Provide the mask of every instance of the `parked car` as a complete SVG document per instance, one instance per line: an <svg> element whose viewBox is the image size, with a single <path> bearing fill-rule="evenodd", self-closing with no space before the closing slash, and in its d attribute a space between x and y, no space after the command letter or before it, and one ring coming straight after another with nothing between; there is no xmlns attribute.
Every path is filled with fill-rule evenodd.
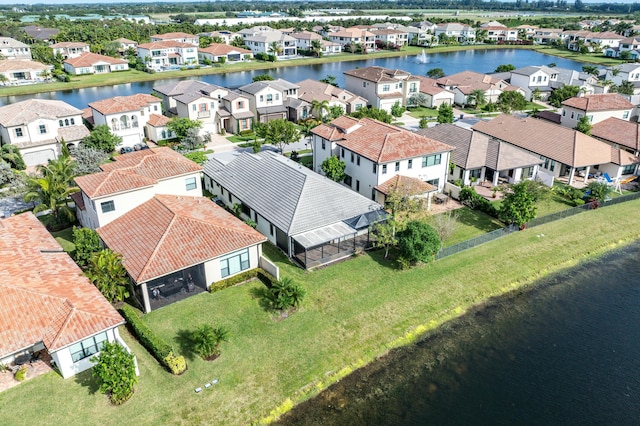
<svg viewBox="0 0 640 426"><path fill-rule="evenodd" d="M120 149L120 154L124 154L129 153L134 151L135 150L131 147L125 146Z"/></svg>
<svg viewBox="0 0 640 426"><path fill-rule="evenodd" d="M136 151L144 150L149 149L149 146L146 144L138 143L134 145L133 149Z"/></svg>

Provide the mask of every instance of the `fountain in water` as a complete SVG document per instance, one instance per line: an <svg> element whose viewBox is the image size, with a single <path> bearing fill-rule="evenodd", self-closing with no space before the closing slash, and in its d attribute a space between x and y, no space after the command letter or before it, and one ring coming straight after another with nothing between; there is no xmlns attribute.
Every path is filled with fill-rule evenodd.
<svg viewBox="0 0 640 426"><path fill-rule="evenodd" d="M428 63L428 58L424 49L423 49L421 54L417 55L416 58L416 62L419 63L423 64Z"/></svg>

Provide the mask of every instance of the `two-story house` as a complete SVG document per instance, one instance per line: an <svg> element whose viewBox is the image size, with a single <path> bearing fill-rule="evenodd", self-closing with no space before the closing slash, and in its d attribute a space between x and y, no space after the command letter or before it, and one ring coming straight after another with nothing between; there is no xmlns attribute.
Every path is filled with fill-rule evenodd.
<svg viewBox="0 0 640 426"><path fill-rule="evenodd" d="M563 29L553 28L539 28L534 31L533 37L534 44L549 45L562 42L563 38Z"/></svg>
<svg viewBox="0 0 640 426"><path fill-rule="evenodd" d="M77 177L75 181L80 191L71 195L77 207L77 217L83 227L95 229L105 225L152 198L156 194L195 196L202 196L201 175L202 167L168 147L162 147L148 150L137 151L115 157L115 161L101 165L102 172Z"/></svg>
<svg viewBox="0 0 640 426"><path fill-rule="evenodd" d="M346 164L344 184L362 195L380 202L384 202L385 192L380 190L379 186L399 175L410 179L428 183L432 186L427 192L441 191L445 183L453 147L399 127L387 124L368 118L358 119L342 116L327 124L323 124L313 129L313 170L323 174L321 165L327 157L336 156Z"/></svg>
<svg viewBox="0 0 640 426"><path fill-rule="evenodd" d="M398 103L403 106L407 106L407 99L414 94L418 93L420 88L420 80L416 77L407 72L398 69L392 70L377 66L360 68L344 72L345 76L345 88L351 92L368 100L371 106L390 112L394 104Z"/></svg>
<svg viewBox="0 0 640 426"><path fill-rule="evenodd" d="M221 100L221 105L218 111L222 126L226 132L234 134L252 130L255 116L250 107L250 98L237 92L229 91Z"/></svg>
<svg viewBox="0 0 640 426"><path fill-rule="evenodd" d="M611 117L600 122L594 125L591 130L591 136L611 145L615 150L612 150L614 157L620 157L624 158L629 156L629 154L637 159L640 154L640 123L628 121L617 118ZM637 175L639 165L637 161L628 161L624 166L619 176L632 175Z"/></svg>
<svg viewBox="0 0 640 426"><path fill-rule="evenodd" d="M561 123L564 127L575 128L581 117L587 116L592 125L596 124L608 118L612 117L624 120L629 120L634 106L629 101L619 94L615 93L608 93L606 94L596 94L570 98L562 102Z"/></svg>
<svg viewBox="0 0 640 426"><path fill-rule="evenodd" d="M299 98L311 104L315 100L320 102L324 101L328 102L329 107L336 106L342 107L344 112L349 114L367 106L368 100L347 90L332 85L314 80L308 79L296 83L299 87ZM324 111L323 115L327 113Z"/></svg>
<svg viewBox="0 0 640 426"><path fill-rule="evenodd" d="M329 40L342 46L343 51L355 52L359 46L361 48L366 52L371 52L375 50L375 34L365 29L354 27L350 27L338 31L332 32L328 34Z"/></svg>
<svg viewBox="0 0 640 426"><path fill-rule="evenodd" d="M138 56L147 64L147 68L157 71L183 66L194 65L198 65L198 47L192 44L169 40L167 41L160 41L141 44L137 47Z"/></svg>
<svg viewBox="0 0 640 426"><path fill-rule="evenodd" d="M627 81L633 84L635 90L640 89L640 64L634 63L626 63L612 67L607 67L605 79L613 82L614 84L619 85L623 82Z"/></svg>
<svg viewBox="0 0 640 426"><path fill-rule="evenodd" d="M11 144L18 147L27 166L33 166L46 163L50 160L57 159L62 152L62 143L76 145L85 137L89 135L88 129L83 125L82 116L82 111L62 101L38 99L34 99L13 103L0 107L0 145Z"/></svg>
<svg viewBox="0 0 640 426"><path fill-rule="evenodd" d="M396 29L384 28L378 29L373 29L369 31L375 35L375 41L376 45L385 46L397 46L399 47L407 45L409 41L408 38L409 36L407 32Z"/></svg>
<svg viewBox="0 0 640 426"><path fill-rule="evenodd" d="M254 55L260 53L273 55L278 59L287 59L297 56L296 39L278 30L270 29L266 29L261 30L255 29L250 33L238 32L243 36L246 47L250 49Z"/></svg>
<svg viewBox="0 0 640 426"><path fill-rule="evenodd" d="M481 25L479 29L486 31L486 39L494 42L505 41L514 41L518 40L518 30L514 28L509 28L499 22L495 21L491 21Z"/></svg>
<svg viewBox="0 0 640 426"><path fill-rule="evenodd" d="M511 85L516 86L526 91L525 97L529 100L532 100L532 93L537 90L541 100L546 100L553 90L552 83L558 80L558 69L545 66L527 66L511 71L509 81Z"/></svg>
<svg viewBox="0 0 640 426"><path fill-rule="evenodd" d="M88 44L83 42L59 42L61 43L56 43L49 46L52 50L54 56L61 55L63 59L73 58L77 57L86 52L90 52L90 48Z"/></svg>
<svg viewBox="0 0 640 426"><path fill-rule="evenodd" d="M239 87L238 92L248 98L250 102L250 109L254 114L259 122L264 123L274 119L288 119L288 108L285 101L289 98L298 99L298 86L282 79L278 79L271 81L258 81Z"/></svg>
<svg viewBox="0 0 640 426"><path fill-rule="evenodd" d="M124 56L129 49L137 50L138 43L135 41L121 37L113 41L117 46L118 52L121 56Z"/></svg>
<svg viewBox="0 0 640 426"><path fill-rule="evenodd" d="M452 92L443 88L437 84L436 80L427 77L419 76L415 76L420 80L419 92L426 97L426 101L422 106L433 108L438 108L443 104L453 105L455 98L455 94ZM408 103L412 102L411 96L409 96Z"/></svg>
<svg viewBox="0 0 640 426"><path fill-rule="evenodd" d="M145 126L151 114L161 114L161 100L152 95L144 94L137 94L128 96L119 96L89 103L94 125L108 125L112 133L122 138L122 142L120 146L127 146L132 147L136 144L142 142L147 135L145 135Z"/></svg>
<svg viewBox="0 0 640 426"><path fill-rule="evenodd" d="M195 46L199 46L199 36L186 33L182 32L170 32L172 33L158 34L150 36L150 41L153 42L172 41L189 44Z"/></svg>
<svg viewBox="0 0 640 426"><path fill-rule="evenodd" d="M474 41L476 37L476 30L472 27L468 25L454 22L444 23L437 25L434 31L435 37L439 40L445 36L450 39L460 42L470 41Z"/></svg>
<svg viewBox="0 0 640 426"><path fill-rule="evenodd" d="M0 37L0 58L7 59L30 60L32 59L31 48L26 44L9 37Z"/></svg>
<svg viewBox="0 0 640 426"><path fill-rule="evenodd" d="M496 102L499 96L503 91L514 90L522 90L514 86L509 85L506 81L472 71L464 71L459 73L437 79L437 84L455 94L455 103L459 105L466 105L468 102L468 97L474 90L482 90L485 94L485 100L488 102Z"/></svg>

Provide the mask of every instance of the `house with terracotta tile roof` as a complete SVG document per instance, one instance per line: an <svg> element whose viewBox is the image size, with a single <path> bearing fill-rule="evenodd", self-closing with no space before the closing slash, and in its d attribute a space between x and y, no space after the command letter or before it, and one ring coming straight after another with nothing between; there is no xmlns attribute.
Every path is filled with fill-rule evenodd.
<svg viewBox="0 0 640 426"><path fill-rule="evenodd" d="M591 136L609 144L615 149L620 148L628 153L636 156L640 155L640 124L638 123L612 117L599 122L591 128ZM628 161L621 172L621 176L628 175L633 175L638 173L638 166L637 162Z"/></svg>
<svg viewBox="0 0 640 426"><path fill-rule="evenodd" d="M155 143L162 141L172 139L177 137L167 126L170 120L167 116L155 114L151 114L148 119L146 126L147 138Z"/></svg>
<svg viewBox="0 0 640 426"><path fill-rule="evenodd" d="M199 46L199 36L186 33L182 32L169 32L171 33L158 34L150 36L150 41L153 42L174 41L176 42L189 44L195 46Z"/></svg>
<svg viewBox="0 0 640 426"><path fill-rule="evenodd" d="M413 94L418 93L420 85L420 80L408 72L397 69L393 70L377 66L371 66L369 67L359 68L343 72L345 77L345 88L355 94L369 100L369 105L390 112L394 104L398 103L403 106L407 106L407 99Z"/></svg>
<svg viewBox="0 0 640 426"><path fill-rule="evenodd" d="M475 182L489 181L494 187L500 183L516 183L525 179L535 179L539 166L543 163L538 156L502 141L489 137L484 134L451 124L442 124L431 128L419 129L416 133L449 145L455 147L451 155L451 162L456 166L449 173L448 179L454 181L460 179L464 185L471 185Z"/></svg>
<svg viewBox="0 0 640 426"><path fill-rule="evenodd" d="M634 105L621 95L616 93L608 93L606 94L593 94L570 98L562 102L561 124L566 127L575 128L581 117L586 116L588 117L592 125L611 117L618 118L629 121Z"/></svg>
<svg viewBox="0 0 640 426"><path fill-rule="evenodd" d="M342 107L345 113L349 114L367 106L368 101L364 98L356 95L344 89L325 83L315 80L307 79L296 83L299 87L299 91L298 98L303 100L311 104L314 100L321 101L327 101L330 107L334 106L338 106Z"/></svg>
<svg viewBox="0 0 640 426"><path fill-rule="evenodd" d="M6 81L1 85L14 84L18 84L43 82L51 78L51 72L53 66L30 60L20 60L16 59L12 60L4 59L0 59L0 75L4 75Z"/></svg>
<svg viewBox="0 0 640 426"><path fill-rule="evenodd" d="M198 57L200 62L207 60L215 63L222 62L231 62L244 61L253 58L253 51L224 44L213 43L206 47L198 49Z"/></svg>
<svg viewBox="0 0 640 426"><path fill-rule="evenodd" d="M101 55L89 52L86 52L77 57L66 59L63 63L64 68L67 73L74 75L91 74L108 73L118 71L125 71L129 69L128 61L103 55Z"/></svg>
<svg viewBox="0 0 640 426"><path fill-rule="evenodd" d="M128 96L118 96L94 102L88 104L91 110L92 120L95 126L100 125L108 125L112 133L122 138L122 142L117 148L125 146L132 147L136 144L143 142L146 136L144 132L148 119L151 114L161 114L161 100L154 96L146 94L136 94Z"/></svg>
<svg viewBox="0 0 640 426"><path fill-rule="evenodd" d="M453 105L455 98L455 94L449 90L445 89L438 85L435 79L422 76L416 76L420 83L419 90L420 93L426 96L426 103L421 106L432 108L437 108L446 103L446 104ZM409 104L412 104L411 95L408 100Z"/></svg>
<svg viewBox="0 0 640 426"><path fill-rule="evenodd" d="M123 256L123 264L134 285L135 295L146 312L205 291L216 282L259 266L262 253L261 244L267 240L264 236L207 198L178 195L156 195L116 219L96 230L105 245Z"/></svg>
<svg viewBox="0 0 640 426"><path fill-rule="evenodd" d="M34 99L13 103L0 107L0 144L11 144L18 147L27 166L33 166L46 163L50 160L56 159L62 154L62 142L69 146L77 146L82 139L89 135L89 131L84 125L82 119L82 111L62 101L39 99Z"/></svg>
<svg viewBox="0 0 640 426"><path fill-rule="evenodd" d="M525 95L524 90L510 84L505 81L488 75L470 71L465 71L448 76L436 80L437 84L455 94L455 103L459 105L464 105L468 104L468 97L474 90L481 90L485 92L485 98L487 102L497 102L499 95L505 91L515 90Z"/></svg>
<svg viewBox="0 0 640 426"><path fill-rule="evenodd" d="M18 357L43 351L48 352L63 377L67 378L92 367L91 357L98 354L104 343L117 341L127 348L118 333L118 327L125 322L112 305L108 302L34 215L29 212L0 220L0 256L2 263L0 270L0 363L8 365Z"/></svg>
<svg viewBox="0 0 640 426"><path fill-rule="evenodd" d="M365 196L380 202L384 199L375 188L397 175L414 178L430 184L433 192L442 190L446 179L452 146L437 141L396 126L387 124L368 118L358 119L342 116L327 124L323 124L313 129L313 170L323 174L321 166L326 157L336 156L346 164L344 185Z"/></svg>
<svg viewBox="0 0 640 426"><path fill-rule="evenodd" d="M77 208L76 213L81 226L94 229L105 225L158 194L193 196L202 196L201 175L202 167L168 147L160 147L153 149L137 151L117 156L113 162L100 165L101 172L77 177L74 182L81 190L72 196Z"/></svg>
<svg viewBox="0 0 640 426"><path fill-rule="evenodd" d="M74 58L79 56L83 53L90 52L89 44L82 42L62 42L49 45L53 52L53 56L61 55L63 59Z"/></svg>
<svg viewBox="0 0 640 426"><path fill-rule="evenodd" d="M254 220L257 230L306 269L349 257L357 250L365 249L369 242L369 227L375 223L386 219L386 214L381 205L285 157L270 151L263 151L258 154L235 152L214 154L204 167L204 187L231 208L235 203L241 206L240 218Z"/></svg>
<svg viewBox="0 0 640 426"><path fill-rule="evenodd" d="M344 28L334 32L330 32L328 35L330 41L341 45L343 51L354 51L356 46L360 46L367 52L371 52L375 51L375 34L365 29L356 27L350 27L348 28Z"/></svg>
<svg viewBox="0 0 640 426"><path fill-rule="evenodd" d="M161 71L173 68L198 64L198 46L190 43L186 43L178 41L167 40L140 44L137 48L137 56L143 60L148 68L157 71Z"/></svg>
<svg viewBox="0 0 640 426"><path fill-rule="evenodd" d="M491 138L511 144L539 156L543 163L538 173L545 173L554 178L563 178L572 186L577 175L584 176L584 182L588 179L589 174L607 173L613 178L619 178L628 164L635 164L639 161L637 157L622 149L614 147L606 143L578 131L546 121L529 117L524 118L503 114L489 121L482 121L472 126L473 130L484 134Z"/></svg>

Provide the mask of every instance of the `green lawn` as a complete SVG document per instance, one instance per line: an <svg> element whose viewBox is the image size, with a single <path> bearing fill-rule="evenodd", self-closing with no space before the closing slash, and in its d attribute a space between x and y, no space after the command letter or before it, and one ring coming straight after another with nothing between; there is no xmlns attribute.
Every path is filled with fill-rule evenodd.
<svg viewBox="0 0 640 426"><path fill-rule="evenodd" d="M60 231L50 233L62 247L64 251L68 253L72 253L75 249L75 245L73 242L74 238L73 237L73 227L69 227Z"/></svg>
<svg viewBox="0 0 640 426"><path fill-rule="evenodd" d="M416 108L412 108L408 109L408 111L409 115L415 118L420 118L425 117L437 119L438 113L437 109L424 107L414 107Z"/></svg>
<svg viewBox="0 0 640 426"><path fill-rule="evenodd" d="M485 233L504 227L504 224L498 220L482 212L465 207L460 209L454 210L454 214L458 216L457 223L458 223L452 236L444 242L443 246L447 247L478 236ZM433 215L428 219L433 220Z"/></svg>
<svg viewBox="0 0 640 426"><path fill-rule="evenodd" d="M0 394L0 417L5 424L32 424L34 419L43 424L233 424L246 424L264 418L276 407L285 408L314 394L353 369L384 354L391 348L412 342L416 337L463 313L470 307L486 299L527 285L538 278L609 250L618 245L640 238L640 200L580 213L573 217L516 233L422 267L402 271L383 259L380 251L365 254L331 266L308 272L291 265L271 247L266 246L264 252L278 263L282 275L302 284L308 293L300 310L285 320L277 321L261 307L256 293L263 288L260 282L254 282L212 294L204 293L166 307L145 316L145 321L188 358L189 368L183 376L170 376L142 348L123 331L124 337L137 355L141 372L140 381L131 400L119 407L110 406L105 396L98 393L89 373L65 381L53 373L31 380ZM211 363L200 360L192 353L187 335L201 324L224 325L232 332L231 341L222 345L222 357ZM192 390L213 379L219 379L219 384L198 394Z"/></svg>

